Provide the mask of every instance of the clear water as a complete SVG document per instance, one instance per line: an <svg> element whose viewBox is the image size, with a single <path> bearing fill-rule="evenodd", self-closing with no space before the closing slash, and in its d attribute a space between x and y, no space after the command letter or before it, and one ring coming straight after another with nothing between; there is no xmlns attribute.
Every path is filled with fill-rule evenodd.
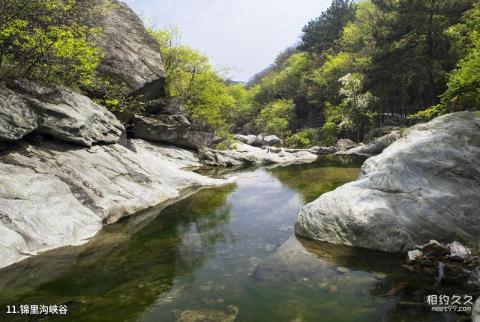
<svg viewBox="0 0 480 322"><path fill-rule="evenodd" d="M433 278L410 273L402 267L404 257L301 240L294 236L293 225L301 206L320 195L356 178L358 174L359 163L351 159L324 159L312 164L251 170L241 173L237 184L199 191L185 199L162 209L155 209L107 227L95 238L84 246L63 248L30 259L0 271L0 321L36 321L40 319L5 314L5 305L36 304L66 304L70 308L66 319L46 317L40 321L166 321L232 321L237 311L236 321L326 321L366 321L469 321L468 316L433 313L424 305L424 295L433 293L466 294L454 286L432 290Z"/></svg>

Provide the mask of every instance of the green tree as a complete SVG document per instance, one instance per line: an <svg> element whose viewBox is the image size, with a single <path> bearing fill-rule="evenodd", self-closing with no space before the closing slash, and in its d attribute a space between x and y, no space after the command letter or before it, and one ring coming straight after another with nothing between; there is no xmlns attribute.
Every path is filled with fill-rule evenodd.
<svg viewBox="0 0 480 322"><path fill-rule="evenodd" d="M285 138L291 133L291 129L295 121L295 108L294 104L292 100L281 99L272 102L263 107L256 121L258 126L262 132L278 135L280 137Z"/></svg>
<svg viewBox="0 0 480 322"><path fill-rule="evenodd" d="M348 23L354 19L355 15L355 3L351 0L333 0L331 6L317 18L309 22L303 29L302 41L299 47L299 49L317 53L321 53L337 46L339 40L344 27Z"/></svg>
<svg viewBox="0 0 480 322"><path fill-rule="evenodd" d="M90 39L101 30L94 26L92 17L97 13L94 2L90 0L0 0L0 73L1 77L12 76L17 76L54 81L74 86L92 84L96 69L102 58L102 53L93 43Z"/></svg>
<svg viewBox="0 0 480 322"><path fill-rule="evenodd" d="M381 101L382 105L390 107L390 112L398 114L404 117L425 107L438 103L440 94L446 89L447 75L454 67L459 58L455 46L455 42L447 31L452 26L457 23L464 12L472 6L472 0L388 0L371 0L382 12L383 18L378 21L378 29L382 32L374 33L376 48L370 67L366 70L367 86Z"/></svg>
<svg viewBox="0 0 480 322"><path fill-rule="evenodd" d="M212 126L222 134L228 133L231 129L232 124L227 123L229 111L235 106L235 100L228 88L227 83L213 67L209 62L209 58L196 50L182 44L179 31L175 28L164 30L155 30L151 29L150 32L157 41L164 61L167 83L167 87L170 95L178 100L187 107L190 116L197 120Z"/></svg>
<svg viewBox="0 0 480 322"><path fill-rule="evenodd" d="M476 4L474 8L465 14L464 21L459 27L466 31L468 46L467 55L459 61L457 68L449 75L448 87L442 98L443 111L474 110L480 109L480 4Z"/></svg>

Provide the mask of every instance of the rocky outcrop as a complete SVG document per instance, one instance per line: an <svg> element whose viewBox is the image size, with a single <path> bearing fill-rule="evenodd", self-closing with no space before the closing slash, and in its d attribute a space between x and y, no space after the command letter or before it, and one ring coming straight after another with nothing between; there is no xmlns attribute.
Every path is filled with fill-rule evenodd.
<svg viewBox="0 0 480 322"><path fill-rule="evenodd" d="M422 244L433 238L443 242L458 239L465 240L476 238L480 233L480 152L480 117L477 113L461 112L445 115L435 119L428 123L417 125L405 131L404 136L385 149L382 154L367 160L362 167L359 180L345 185L322 196L302 209L296 223L296 231L299 235L318 240L334 243L376 249L389 252L398 252L413 249L415 244Z"/></svg>
<svg viewBox="0 0 480 322"><path fill-rule="evenodd" d="M251 135L253 134L248 135L236 134L234 138L242 143L253 146L257 147L268 146L282 146L283 144L283 140L282 140L275 135L259 134L261 135Z"/></svg>
<svg viewBox="0 0 480 322"><path fill-rule="evenodd" d="M289 152L285 149L279 148L260 148L241 143L237 143L234 150L215 150L207 148L201 149L199 152L199 156L203 164L211 166L222 166L229 167L251 165L285 163L293 163L312 162L318 158L318 155L309 150L298 150Z"/></svg>
<svg viewBox="0 0 480 322"><path fill-rule="evenodd" d="M154 105L150 105L150 111L156 114L151 113L147 116L135 115L133 119L134 129L134 137L151 141L172 144L179 146L198 150L203 147L208 147L223 140L217 136L213 130L202 124L196 121L189 121L183 112L183 108L180 104L172 102L162 107L161 105L154 108Z"/></svg>
<svg viewBox="0 0 480 322"><path fill-rule="evenodd" d="M376 139L369 143L360 145L354 148L350 149L346 151L342 151L338 152L339 154L354 155L366 156L368 157L377 155L383 152L383 150L389 146L394 142L400 138L400 131L395 131Z"/></svg>
<svg viewBox="0 0 480 322"><path fill-rule="evenodd" d="M417 246L414 250L407 252L407 264L403 266L410 271L431 275L437 279L436 286L444 281L457 284L457 285L478 284L477 273L480 263L480 258L477 256L473 256L470 250L459 242L455 241L449 244L442 244L435 240L431 240L428 244Z"/></svg>
<svg viewBox="0 0 480 322"><path fill-rule="evenodd" d="M102 28L102 32L97 42L104 52L105 56L98 70L100 74L117 80L126 83L130 91L135 92L137 96L142 95L148 101L166 96L165 89L165 72L158 44L148 33L139 17L125 3L115 0L102 1L98 0L106 5L104 12L98 23Z"/></svg>
<svg viewBox="0 0 480 322"><path fill-rule="evenodd" d="M226 184L224 180L211 179L181 168L201 165L193 152L160 146L140 140L130 140L131 150L119 145L97 145L88 149L76 147L59 142L45 140L42 145L34 145L22 142L0 155L0 236L0 267L6 266L34 254L61 246L83 243L98 232L102 226L179 196L187 188Z"/></svg>
<svg viewBox="0 0 480 322"><path fill-rule="evenodd" d="M25 80L18 79L7 82L6 87L0 84L0 140L11 141L17 140L34 131L39 134L46 134L61 140L88 146L98 143L117 143L124 129L123 125L116 119L114 115L88 98L61 85L42 85Z"/></svg>

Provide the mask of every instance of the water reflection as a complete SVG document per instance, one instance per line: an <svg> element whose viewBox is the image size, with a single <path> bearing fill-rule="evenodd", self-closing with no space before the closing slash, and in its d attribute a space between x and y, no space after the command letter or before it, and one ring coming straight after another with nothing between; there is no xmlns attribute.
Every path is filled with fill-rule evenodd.
<svg viewBox="0 0 480 322"><path fill-rule="evenodd" d="M132 321L147 307L153 304L161 294L170 290L177 276L192 276L196 267L200 266L213 250L214 244L230 238L228 230L223 227L229 220L229 207L225 205L227 196L235 190L235 184L226 187L203 190L186 199L168 207L162 211L160 216L156 216L160 210L154 210L139 217L133 217L120 223L108 227L96 238L84 246L63 248L25 261L1 271L0 278L0 306L27 304L67 304L69 308L68 321ZM25 317L0 315L0 320L13 321L26 321Z"/></svg>

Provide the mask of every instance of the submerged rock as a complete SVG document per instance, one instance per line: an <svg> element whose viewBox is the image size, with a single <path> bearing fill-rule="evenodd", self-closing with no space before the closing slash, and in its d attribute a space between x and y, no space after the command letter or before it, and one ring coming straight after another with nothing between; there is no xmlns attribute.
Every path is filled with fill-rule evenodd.
<svg viewBox="0 0 480 322"><path fill-rule="evenodd" d="M0 124L8 124L0 127L11 131L10 139L19 138L35 130L38 134L47 134L64 141L77 143L86 146L91 146L97 143L117 143L124 129L123 125L105 108L97 104L87 97L75 92L69 88L59 85L43 85L22 79L8 81L7 86L10 90L4 88L0 94L1 106L6 106L5 113L0 113Z"/></svg>
<svg viewBox="0 0 480 322"><path fill-rule="evenodd" d="M134 148L135 152L117 144L97 146L87 149L51 141L44 141L41 146L21 142L0 157L0 259L0 267L4 267L36 253L57 247L82 243L94 235L106 224L112 223L123 217L157 205L170 199L179 197L183 189L201 186L213 186L225 184L224 180L211 179L181 168L189 166L200 165L192 152L153 144L140 140L132 140L128 143Z"/></svg>
<svg viewBox="0 0 480 322"><path fill-rule="evenodd" d="M237 318L239 311L238 307L231 305L230 304L225 312L215 310L207 309L193 309L181 311L176 314L177 318L176 322L233 322Z"/></svg>
<svg viewBox="0 0 480 322"><path fill-rule="evenodd" d="M444 241L460 238L466 240L476 238L480 233L480 183L480 118L478 114L469 112L460 112L442 116L424 124L420 124L408 129L403 137L391 145L380 154L367 160L362 167L359 180L342 186L324 195L302 208L296 223L296 231L299 235L318 240L391 252L399 252L413 249L416 244L421 244L433 239Z"/></svg>

